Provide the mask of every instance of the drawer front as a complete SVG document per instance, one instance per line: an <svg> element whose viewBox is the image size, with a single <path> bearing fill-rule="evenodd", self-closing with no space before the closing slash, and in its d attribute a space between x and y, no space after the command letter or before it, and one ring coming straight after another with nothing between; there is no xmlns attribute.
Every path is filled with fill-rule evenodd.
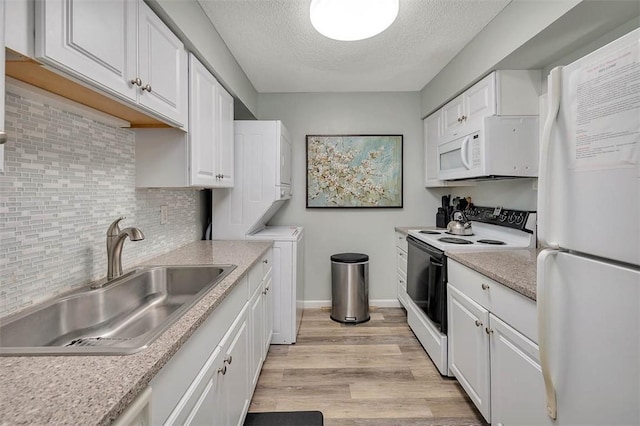
<svg viewBox="0 0 640 426"><path fill-rule="evenodd" d="M250 271L249 276L250 286L249 291L250 297L262 283L267 275L272 272L273 262L273 250L270 249Z"/></svg>
<svg viewBox="0 0 640 426"><path fill-rule="evenodd" d="M408 244L406 239L407 235L404 234L399 232L396 232L396 247L400 248L400 249L404 250L405 254L408 250Z"/></svg>
<svg viewBox="0 0 640 426"><path fill-rule="evenodd" d="M406 279L407 269L407 252L400 249L401 248L396 248L397 269L399 273L402 273Z"/></svg>
<svg viewBox="0 0 640 426"><path fill-rule="evenodd" d="M536 302L497 282L457 262L448 260L448 281L451 286L457 289L523 334L534 342L538 343L537 328L537 309Z"/></svg>

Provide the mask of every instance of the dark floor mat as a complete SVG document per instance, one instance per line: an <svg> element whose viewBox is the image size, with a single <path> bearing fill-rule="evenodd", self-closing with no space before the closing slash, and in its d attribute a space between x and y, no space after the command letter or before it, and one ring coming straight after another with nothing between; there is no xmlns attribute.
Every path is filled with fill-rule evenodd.
<svg viewBox="0 0 640 426"><path fill-rule="evenodd" d="M323 426L323 414L319 411L298 411L296 412L275 412L253 413L248 413L243 426Z"/></svg>

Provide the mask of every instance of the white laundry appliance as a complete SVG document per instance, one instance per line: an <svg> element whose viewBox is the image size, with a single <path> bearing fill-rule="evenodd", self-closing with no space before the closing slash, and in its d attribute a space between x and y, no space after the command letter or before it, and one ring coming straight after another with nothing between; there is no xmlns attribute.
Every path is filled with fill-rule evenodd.
<svg viewBox="0 0 640 426"><path fill-rule="evenodd" d="M544 249L538 256L537 285L539 351L545 385L547 413L553 425L623 425L640 424L640 72L640 29L636 29L621 38L569 65L552 69L548 81L548 109L542 134L539 173L538 214L538 237Z"/></svg>
<svg viewBox="0 0 640 426"><path fill-rule="evenodd" d="M302 316L304 273L304 228L295 226L267 226L268 221L291 197L291 137L281 121L239 121L234 121L234 162L235 188L216 190L213 195L213 206L212 235L214 239L274 240L274 322L273 344L294 344Z"/></svg>

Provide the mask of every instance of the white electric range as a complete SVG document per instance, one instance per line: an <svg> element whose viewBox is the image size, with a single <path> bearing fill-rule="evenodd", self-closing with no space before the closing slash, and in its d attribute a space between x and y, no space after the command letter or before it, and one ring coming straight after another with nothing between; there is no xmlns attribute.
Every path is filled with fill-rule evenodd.
<svg viewBox="0 0 640 426"><path fill-rule="evenodd" d="M407 291L410 301L407 311L409 324L442 375L448 375L447 354L447 299L446 295L447 275L447 251L485 251L536 248L536 214L532 212L489 207L474 207L463 211L471 223L472 235L465 236L448 234L444 229L417 229L408 231Z"/></svg>
<svg viewBox="0 0 640 426"><path fill-rule="evenodd" d="M452 250L468 250L472 251L485 250L495 250L529 248L536 248L536 214L531 212L485 207L475 207L464 211L465 215L472 225L472 235L468 236L454 235L450 234L444 229L431 229L425 230L421 229L409 230L408 234L421 241L435 248L443 251Z"/></svg>

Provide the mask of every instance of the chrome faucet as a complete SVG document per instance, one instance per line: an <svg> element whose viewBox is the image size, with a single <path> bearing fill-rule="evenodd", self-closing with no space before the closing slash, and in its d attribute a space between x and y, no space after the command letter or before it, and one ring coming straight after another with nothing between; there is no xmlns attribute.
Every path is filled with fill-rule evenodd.
<svg viewBox="0 0 640 426"><path fill-rule="evenodd" d="M120 217L113 222L109 227L107 231L107 266L108 270L107 275L107 282L122 275L122 259L121 259L124 242L127 237L132 241L136 241L143 240L145 237L141 230L134 227L130 227L120 230L118 223L126 217Z"/></svg>

